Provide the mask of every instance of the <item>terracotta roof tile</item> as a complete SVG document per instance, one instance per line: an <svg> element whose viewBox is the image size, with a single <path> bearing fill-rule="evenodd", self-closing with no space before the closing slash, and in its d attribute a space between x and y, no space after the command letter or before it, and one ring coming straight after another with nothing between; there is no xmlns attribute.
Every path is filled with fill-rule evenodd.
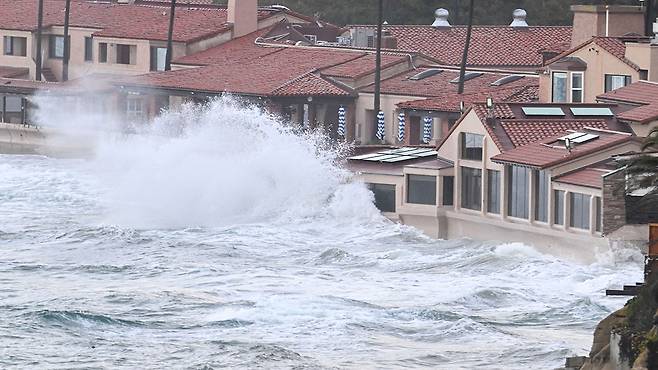
<svg viewBox="0 0 658 370"><path fill-rule="evenodd" d="M109 37L157 40L167 40L169 12L168 6L156 5L125 4L94 2L75 0L71 4L70 21L71 27L84 27L98 30L94 35ZM212 36L230 29L227 20L227 9L217 7L195 8L187 6L177 7L174 34L174 41L181 42L190 42ZM37 8L33 0L14 0L10 1L0 1L0 29L31 31L35 30L37 26ZM44 1L44 26L63 25L65 2L61 0ZM260 10L258 15L261 19L271 16L275 11Z"/></svg>
<svg viewBox="0 0 658 370"><path fill-rule="evenodd" d="M636 70L640 69L638 65L626 58L625 54L626 52L626 47L624 41L616 37L603 37L597 36L590 39L573 48L570 49L563 52L546 62L546 66L558 61L591 44L595 44Z"/></svg>
<svg viewBox="0 0 658 370"><path fill-rule="evenodd" d="M585 127L589 127L599 129L609 129L608 125L605 121L595 120L542 120L521 119L517 120L504 120L500 123L515 147L526 145L570 130L579 130Z"/></svg>
<svg viewBox="0 0 658 370"><path fill-rule="evenodd" d="M337 86L317 75L312 73L308 73L286 83L272 91L271 95L282 96L349 96L350 92Z"/></svg>
<svg viewBox="0 0 658 370"><path fill-rule="evenodd" d="M658 119L658 83L643 81L638 81L627 86L608 92L597 97L600 100L618 102L636 105L640 105L639 107L628 110L618 114L618 119L626 121L644 123Z"/></svg>
<svg viewBox="0 0 658 370"><path fill-rule="evenodd" d="M553 181L568 184L601 189L603 185L603 176L611 171L598 168L584 168L579 170L570 172L570 173L553 178Z"/></svg>
<svg viewBox="0 0 658 370"><path fill-rule="evenodd" d="M572 28L559 26L535 26L520 28L505 26L474 26L468 58L468 66L490 66L539 67L543 65L541 51L548 50L559 52L566 50L571 40ZM439 28L428 26L412 26L397 25L384 27L396 37L399 49L417 51L427 55L437 60L442 64L453 65L460 65L466 36L466 26L456 26L448 28Z"/></svg>
<svg viewBox="0 0 658 370"><path fill-rule="evenodd" d="M527 166L544 169L576 159L595 152L619 145L623 143L632 141L633 137L628 134L601 131L583 130L577 130L598 135L597 138L575 146L570 152L565 149L562 143L557 141L559 137L569 133L569 131L565 131L551 137L509 150L501 154L492 157L492 161L500 163L514 164Z"/></svg>
<svg viewBox="0 0 658 370"><path fill-rule="evenodd" d="M375 68L375 55L372 53L368 53L354 60L325 69L322 72L323 75L335 77L353 78L357 78L368 74L374 72ZM409 60L409 55L390 54L384 53L382 55L382 68L387 68L397 64L405 62Z"/></svg>
<svg viewBox="0 0 658 370"><path fill-rule="evenodd" d="M29 74L29 69L27 68L21 68L4 66L0 66L0 77L3 78L11 78L20 77Z"/></svg>

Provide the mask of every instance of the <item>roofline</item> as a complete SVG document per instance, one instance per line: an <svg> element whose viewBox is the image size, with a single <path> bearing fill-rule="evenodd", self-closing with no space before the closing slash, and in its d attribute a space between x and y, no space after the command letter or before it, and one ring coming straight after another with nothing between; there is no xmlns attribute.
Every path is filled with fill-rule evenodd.
<svg viewBox="0 0 658 370"><path fill-rule="evenodd" d="M548 67L550 65L559 61L563 58L576 52L580 50L586 46L596 42L597 39L612 39L619 40L624 46L626 49L625 41L622 40L621 37L607 36L594 36L589 39L578 45L561 53L550 59L544 63L544 67ZM641 68L636 64L625 57L620 58L615 55L602 46L597 44L600 48L604 50L609 54L626 64L637 71L640 71Z"/></svg>
<svg viewBox="0 0 658 370"><path fill-rule="evenodd" d="M428 24L386 24L383 28L397 27L420 28L438 28ZM523 29L534 28L566 28L573 29L573 26L561 25L530 25L527 27L523 27ZM499 25L473 25L472 28L500 28L519 29L508 25L497 24ZM374 28L378 26L371 24L349 24L344 27L347 28ZM445 29L454 28L467 28L467 25L451 25L451 27Z"/></svg>

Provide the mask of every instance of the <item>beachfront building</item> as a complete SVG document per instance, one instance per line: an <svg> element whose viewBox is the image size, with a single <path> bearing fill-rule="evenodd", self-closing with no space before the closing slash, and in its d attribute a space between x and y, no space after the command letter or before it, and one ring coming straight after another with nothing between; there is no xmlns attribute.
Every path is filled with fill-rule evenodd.
<svg viewBox="0 0 658 370"><path fill-rule="evenodd" d="M614 216L605 200L605 178L617 170L612 156L637 151L641 144L626 124L619 121L614 115L618 107L610 104L495 103L491 105L477 103L472 105L434 150L407 148L369 153L353 157L348 163L372 189L379 207L388 217L417 227L436 238L456 238L466 236L478 239L527 242L541 247L564 248L573 252L583 243L604 246L615 237L614 230L607 230L603 227L607 215Z"/></svg>
<svg viewBox="0 0 658 370"><path fill-rule="evenodd" d="M93 1L73 0L71 4L69 35L70 48L69 71L70 79L96 74L134 75L164 70L166 53L170 6L167 1ZM35 79L37 53L41 53L43 62L42 79L49 81L62 81L64 49L64 18L65 0L44 1L44 9L42 39L42 50L36 51L37 3L29 0L17 0L0 2L0 38L4 49L0 57L0 69L13 68L7 73L3 73L0 77L17 77ZM308 24L311 19L280 7L257 8L257 0L242 0L238 2L230 0L228 8L200 3L178 2L173 37L173 59L199 52L262 28L268 27L284 19L292 23Z"/></svg>
<svg viewBox="0 0 658 370"><path fill-rule="evenodd" d="M646 137L652 129L658 127L658 82L640 81L627 86L600 95L596 98L600 102L617 104L622 111L617 116L619 120L628 124L636 135L642 137Z"/></svg>

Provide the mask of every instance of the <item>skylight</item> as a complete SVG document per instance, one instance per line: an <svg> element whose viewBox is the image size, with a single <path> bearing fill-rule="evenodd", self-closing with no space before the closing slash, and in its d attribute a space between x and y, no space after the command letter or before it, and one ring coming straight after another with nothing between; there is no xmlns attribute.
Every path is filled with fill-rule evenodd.
<svg viewBox="0 0 658 370"><path fill-rule="evenodd" d="M527 116L564 116L565 114L561 107L522 107L523 113Z"/></svg>
<svg viewBox="0 0 658 370"><path fill-rule="evenodd" d="M473 79L482 75L484 73L480 72L467 72L464 77L464 81L467 81ZM450 81L450 83L459 83L459 77L456 77L456 78Z"/></svg>
<svg viewBox="0 0 658 370"><path fill-rule="evenodd" d="M404 147L402 148L385 150L373 153L350 157L349 160L361 160L375 162L393 163L422 158L433 156L437 156L438 152L430 148L424 148Z"/></svg>
<svg viewBox="0 0 658 370"><path fill-rule="evenodd" d="M610 108L604 107L574 107L570 109L574 116L612 116L614 115Z"/></svg>
<svg viewBox="0 0 658 370"><path fill-rule="evenodd" d="M444 71L440 69L428 69L426 70L421 72L409 78L411 80L420 80L433 76L442 72Z"/></svg>
<svg viewBox="0 0 658 370"><path fill-rule="evenodd" d="M559 141L563 141L570 140L571 143L581 144L598 138L599 136L594 134L581 132L577 132L567 135L563 136L558 139Z"/></svg>
<svg viewBox="0 0 658 370"><path fill-rule="evenodd" d="M525 76L517 75L510 75L501 78L491 83L491 86L500 86L511 82L516 81L524 77Z"/></svg>

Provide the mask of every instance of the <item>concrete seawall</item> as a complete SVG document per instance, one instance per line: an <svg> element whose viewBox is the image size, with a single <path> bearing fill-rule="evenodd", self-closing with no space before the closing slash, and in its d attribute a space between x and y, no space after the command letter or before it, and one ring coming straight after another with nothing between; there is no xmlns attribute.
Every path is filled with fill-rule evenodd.
<svg viewBox="0 0 658 370"><path fill-rule="evenodd" d="M43 128L27 125L7 123L0 123L0 154L36 154L63 157L84 157L90 155L93 151L95 140L97 137L89 133L68 133L48 128Z"/></svg>
<svg viewBox="0 0 658 370"><path fill-rule="evenodd" d="M29 126L25 125L8 123L0 123L0 153L17 154L38 154L42 148L47 147L46 135L37 128L33 126Z"/></svg>

